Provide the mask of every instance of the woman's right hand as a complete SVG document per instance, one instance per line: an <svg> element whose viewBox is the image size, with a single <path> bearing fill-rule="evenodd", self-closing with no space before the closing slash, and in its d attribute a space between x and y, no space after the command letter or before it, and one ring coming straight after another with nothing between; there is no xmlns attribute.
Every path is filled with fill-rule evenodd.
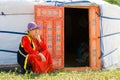
<svg viewBox="0 0 120 80"><path fill-rule="evenodd" d="M46 62L46 60L45 56L41 53L39 53L38 56L40 56L42 61L42 62Z"/></svg>

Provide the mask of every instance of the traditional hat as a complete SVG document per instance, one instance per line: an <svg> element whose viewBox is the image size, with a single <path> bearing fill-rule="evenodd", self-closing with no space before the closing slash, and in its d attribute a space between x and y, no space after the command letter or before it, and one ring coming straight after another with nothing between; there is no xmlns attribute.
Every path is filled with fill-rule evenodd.
<svg viewBox="0 0 120 80"><path fill-rule="evenodd" d="M35 29L42 29L43 26L41 24L37 25L35 22L32 22L28 23L27 29L28 27L27 31Z"/></svg>

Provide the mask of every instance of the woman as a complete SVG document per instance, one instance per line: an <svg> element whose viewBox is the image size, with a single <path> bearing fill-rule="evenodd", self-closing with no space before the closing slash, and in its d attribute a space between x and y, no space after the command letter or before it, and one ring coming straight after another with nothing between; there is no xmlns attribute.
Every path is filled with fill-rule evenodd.
<svg viewBox="0 0 120 80"><path fill-rule="evenodd" d="M24 70L31 71L38 74L42 73L51 72L54 70L53 67L51 56L51 55L48 51L46 45L42 36L40 36L39 31L41 28L42 30L42 25L37 25L33 22L32 22L28 24L28 35L23 36L22 39L19 49L17 57L18 61L18 62L23 69Z"/></svg>

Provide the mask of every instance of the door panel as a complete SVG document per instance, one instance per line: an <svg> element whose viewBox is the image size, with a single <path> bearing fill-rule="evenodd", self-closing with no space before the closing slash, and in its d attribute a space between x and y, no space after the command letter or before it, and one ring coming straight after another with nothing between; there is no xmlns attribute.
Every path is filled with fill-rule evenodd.
<svg viewBox="0 0 120 80"><path fill-rule="evenodd" d="M95 67L100 69L101 65L100 56L100 38L99 40L100 34L100 18L96 13L100 14L98 13L100 13L99 7L93 6L91 8L90 6L89 13L89 34L90 38L89 36L90 42L90 67Z"/></svg>
<svg viewBox="0 0 120 80"><path fill-rule="evenodd" d="M52 55L54 67L57 69L64 68L64 7L52 6L44 6L36 5L35 8L35 20L38 25L39 23L43 25L43 28L42 33L45 39L48 49Z"/></svg>

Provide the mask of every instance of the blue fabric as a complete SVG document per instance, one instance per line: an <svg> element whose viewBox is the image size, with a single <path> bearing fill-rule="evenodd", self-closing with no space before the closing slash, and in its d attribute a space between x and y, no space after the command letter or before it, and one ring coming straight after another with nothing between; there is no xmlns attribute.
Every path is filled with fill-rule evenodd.
<svg viewBox="0 0 120 80"><path fill-rule="evenodd" d="M73 1L71 0L71 2L65 2L55 1L55 5L56 6L63 6L69 4L82 3L91 3L88 1ZM54 2L54 1L46 1L49 2Z"/></svg>
<svg viewBox="0 0 120 80"><path fill-rule="evenodd" d="M101 37L100 39L100 43L101 53L101 57L104 53L104 45ZM102 21L102 17L100 17L100 37L103 36L103 30ZM100 11L100 15L103 15L103 12L102 7L103 6L99 5Z"/></svg>

